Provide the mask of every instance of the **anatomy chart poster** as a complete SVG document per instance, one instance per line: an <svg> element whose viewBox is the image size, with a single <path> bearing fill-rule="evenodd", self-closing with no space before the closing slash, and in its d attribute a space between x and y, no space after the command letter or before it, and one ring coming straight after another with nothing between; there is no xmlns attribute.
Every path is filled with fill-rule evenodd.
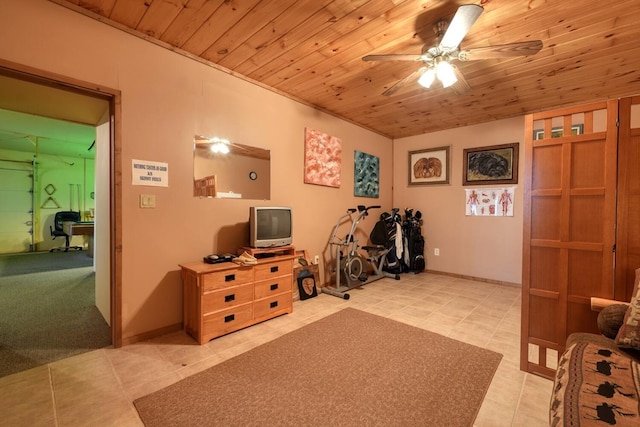
<svg viewBox="0 0 640 427"><path fill-rule="evenodd" d="M466 216L513 216L513 210L515 186L510 187L492 188L480 188L466 189Z"/></svg>

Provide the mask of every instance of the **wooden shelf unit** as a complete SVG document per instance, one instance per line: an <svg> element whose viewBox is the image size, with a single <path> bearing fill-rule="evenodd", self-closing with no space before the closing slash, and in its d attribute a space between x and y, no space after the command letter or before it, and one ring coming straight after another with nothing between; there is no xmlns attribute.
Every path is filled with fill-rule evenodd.
<svg viewBox="0 0 640 427"><path fill-rule="evenodd" d="M195 262L180 264L183 284L183 329L196 339L199 344L203 344L212 339L275 317L292 312L293 268L294 255L280 255L257 260L259 264L251 266L243 266L230 262L215 264L209 264L202 262Z"/></svg>

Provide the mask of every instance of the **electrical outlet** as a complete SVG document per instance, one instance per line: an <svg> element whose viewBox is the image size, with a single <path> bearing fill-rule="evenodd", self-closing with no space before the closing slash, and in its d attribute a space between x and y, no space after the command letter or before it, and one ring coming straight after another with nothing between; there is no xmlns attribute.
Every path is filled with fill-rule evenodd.
<svg viewBox="0 0 640 427"><path fill-rule="evenodd" d="M314 263L316 265L318 265L320 261L320 259L319 255L315 255L314 260L313 264Z"/></svg>
<svg viewBox="0 0 640 427"><path fill-rule="evenodd" d="M440 251L439 248L435 248L434 250L434 254L435 256L439 256L440 255Z"/></svg>

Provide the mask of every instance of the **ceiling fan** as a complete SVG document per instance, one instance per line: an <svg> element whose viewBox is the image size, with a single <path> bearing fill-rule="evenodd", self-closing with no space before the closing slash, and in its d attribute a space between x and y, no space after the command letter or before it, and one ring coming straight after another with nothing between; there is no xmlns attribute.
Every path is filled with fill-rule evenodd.
<svg viewBox="0 0 640 427"><path fill-rule="evenodd" d="M454 60L466 61L532 55L540 51L543 46L541 40L536 40L475 48L466 50L460 50L459 45L477 19L483 11L483 7L473 4L460 6L450 23L445 19L438 21L433 27L439 42L436 46L423 48L422 54L391 54L369 55L363 57L363 61L408 61L423 62L425 65L401 80L385 91L383 95L390 96L408 83L416 80L424 87L429 88L437 78L445 88L450 86L457 94L464 94L471 89L458 68L450 62Z"/></svg>

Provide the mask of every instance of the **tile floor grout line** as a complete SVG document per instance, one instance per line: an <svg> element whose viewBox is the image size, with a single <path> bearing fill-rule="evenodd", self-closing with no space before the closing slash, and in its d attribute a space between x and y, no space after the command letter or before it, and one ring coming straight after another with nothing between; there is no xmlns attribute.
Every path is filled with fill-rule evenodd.
<svg viewBox="0 0 640 427"><path fill-rule="evenodd" d="M512 419L511 424L512 427L519 427L514 424L516 420L516 419L524 393L525 386L528 373L526 373L523 377L520 389L520 391L515 408Z"/></svg>
<svg viewBox="0 0 640 427"><path fill-rule="evenodd" d="M56 427L60 426L59 425L58 414L56 402L55 391L51 366L51 364L47 364L47 369L50 389L54 419L54 423Z"/></svg>

